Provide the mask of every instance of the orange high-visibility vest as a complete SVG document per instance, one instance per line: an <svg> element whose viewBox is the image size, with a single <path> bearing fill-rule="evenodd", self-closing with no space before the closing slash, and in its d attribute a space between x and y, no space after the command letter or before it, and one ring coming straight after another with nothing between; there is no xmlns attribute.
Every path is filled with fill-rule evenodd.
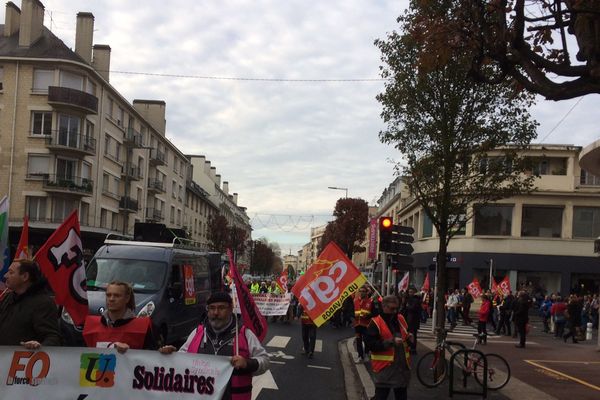
<svg viewBox="0 0 600 400"><path fill-rule="evenodd" d="M374 372L378 372L392 364L394 360L395 346L393 346L388 349L379 352L371 351L371 364ZM401 314L397 314L398 321L401 329L400 329L403 342L403 348L408 368L410 369L411 361L410 350L407 344L408 336L409 338L408 326L404 318ZM393 335L386 323L381 316L372 317L372 321L377 326L382 340L393 340Z"/></svg>
<svg viewBox="0 0 600 400"><path fill-rule="evenodd" d="M355 317L354 326L363 326L367 327L371 321L372 299L369 297L362 299L358 296L354 300L354 310Z"/></svg>

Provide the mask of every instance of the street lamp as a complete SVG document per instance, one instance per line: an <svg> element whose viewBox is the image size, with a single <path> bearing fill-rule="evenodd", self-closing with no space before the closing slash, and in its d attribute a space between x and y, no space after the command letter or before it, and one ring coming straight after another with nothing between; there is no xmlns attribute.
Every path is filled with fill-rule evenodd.
<svg viewBox="0 0 600 400"><path fill-rule="evenodd" d="M349 197L348 196L348 188L334 187L328 187L328 189L337 190L341 190L345 191L345 198Z"/></svg>

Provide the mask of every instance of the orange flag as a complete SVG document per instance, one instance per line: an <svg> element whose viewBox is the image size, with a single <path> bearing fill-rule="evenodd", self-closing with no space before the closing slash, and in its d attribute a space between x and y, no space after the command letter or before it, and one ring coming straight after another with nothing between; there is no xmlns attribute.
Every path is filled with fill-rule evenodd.
<svg viewBox="0 0 600 400"><path fill-rule="evenodd" d="M320 326L334 315L337 310L341 309L344 300L357 291L366 281L365 277L344 253L334 242L330 242L325 248L313 265L297 281L292 290L306 312L316 325Z"/></svg>
<svg viewBox="0 0 600 400"><path fill-rule="evenodd" d="M15 259L30 259L28 244L28 218L27 214L24 218L23 226L20 238L16 251L15 255Z"/></svg>

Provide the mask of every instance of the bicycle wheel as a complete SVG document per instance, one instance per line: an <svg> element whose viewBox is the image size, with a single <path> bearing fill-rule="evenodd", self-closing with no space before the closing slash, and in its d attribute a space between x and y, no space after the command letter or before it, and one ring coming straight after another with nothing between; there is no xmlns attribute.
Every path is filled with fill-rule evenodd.
<svg viewBox="0 0 600 400"><path fill-rule="evenodd" d="M485 354L487 361L487 387L491 390L497 390L505 386L508 382L511 375L509 366L506 360L502 357L496 354ZM483 385L484 377L484 361L480 358L473 363L473 372L477 381L481 385Z"/></svg>
<svg viewBox="0 0 600 400"><path fill-rule="evenodd" d="M425 387L433 388L441 384L445 378L447 373L447 362L440 352L433 351L423 355L417 365L417 378Z"/></svg>

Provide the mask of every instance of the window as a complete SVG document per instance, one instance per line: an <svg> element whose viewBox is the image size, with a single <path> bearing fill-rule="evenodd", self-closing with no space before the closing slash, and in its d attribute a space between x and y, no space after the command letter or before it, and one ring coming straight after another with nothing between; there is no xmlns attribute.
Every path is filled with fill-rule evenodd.
<svg viewBox="0 0 600 400"><path fill-rule="evenodd" d="M170 215L170 221L173 225L175 222L175 207L173 206L171 206Z"/></svg>
<svg viewBox="0 0 600 400"><path fill-rule="evenodd" d="M30 220L35 221L44 221L46 217L46 197L40 197L26 196L26 206L27 214Z"/></svg>
<svg viewBox="0 0 600 400"><path fill-rule="evenodd" d="M33 88L34 91L46 92L48 89L48 87L54 85L54 71L52 70L34 69Z"/></svg>
<svg viewBox="0 0 600 400"><path fill-rule="evenodd" d="M117 125L121 126L121 128L124 124L124 109L120 107L118 107L117 120Z"/></svg>
<svg viewBox="0 0 600 400"><path fill-rule="evenodd" d="M108 116L112 119L113 118L113 114L114 102L112 98L108 98L108 102L107 111Z"/></svg>
<svg viewBox="0 0 600 400"><path fill-rule="evenodd" d="M179 161L176 158L175 152L173 155L174 160L173 161L173 170L175 174L178 174Z"/></svg>
<svg viewBox="0 0 600 400"><path fill-rule="evenodd" d="M432 237L433 229L432 221L426 213L423 213L423 219L422 217L423 223L423 231L422 236L423 238L427 238Z"/></svg>
<svg viewBox="0 0 600 400"><path fill-rule="evenodd" d="M94 138L94 124L90 121L86 120L85 123L85 135L88 139L90 138Z"/></svg>
<svg viewBox="0 0 600 400"><path fill-rule="evenodd" d="M110 154L111 137L107 135L106 134L105 139L104 154L106 155Z"/></svg>
<svg viewBox="0 0 600 400"><path fill-rule="evenodd" d="M37 112L32 112L32 116L31 127L32 125L31 134L34 135L51 135L52 131L52 112L41 112L43 111Z"/></svg>
<svg viewBox="0 0 600 400"><path fill-rule="evenodd" d="M179 193L178 198L181 202L183 199L183 189L182 185L179 185Z"/></svg>
<svg viewBox="0 0 600 400"><path fill-rule="evenodd" d="M178 209L177 212L177 225L181 225L181 220L182 222L181 216L182 218L182 213L180 209Z"/></svg>
<svg viewBox="0 0 600 400"><path fill-rule="evenodd" d="M105 173L103 173L102 190L107 193L109 192L109 180L110 182L109 174Z"/></svg>
<svg viewBox="0 0 600 400"><path fill-rule="evenodd" d="M81 171L81 176L82 180L89 180L91 176L91 164L90 164L86 162L82 162Z"/></svg>
<svg viewBox="0 0 600 400"><path fill-rule="evenodd" d="M28 178L37 176L41 178L43 175L48 175L50 168L50 156L46 155L36 155L28 154L28 165L27 174Z"/></svg>
<svg viewBox="0 0 600 400"><path fill-rule="evenodd" d="M581 185L583 185L600 186L600 177L598 177L585 171L586 170L581 169L580 182Z"/></svg>
<svg viewBox="0 0 600 400"><path fill-rule="evenodd" d="M522 236L527 237L550 237L561 238L563 207L529 206L523 206L523 214L521 232Z"/></svg>
<svg viewBox="0 0 600 400"><path fill-rule="evenodd" d="M96 84L90 80L88 79L86 87L86 92L91 95L96 96Z"/></svg>
<svg viewBox="0 0 600 400"><path fill-rule="evenodd" d="M107 210L103 208L101 209L100 218L100 227L105 228L109 227L108 226L107 222L108 216L108 210Z"/></svg>
<svg viewBox="0 0 600 400"><path fill-rule="evenodd" d="M510 236L511 234L512 218L513 205L479 205L475 207L474 218L474 235L493 235Z"/></svg>
<svg viewBox="0 0 600 400"><path fill-rule="evenodd" d="M116 143L116 148L115 155L114 155L116 160L118 161L120 160L121 152L121 143L117 142Z"/></svg>
<svg viewBox="0 0 600 400"><path fill-rule="evenodd" d="M597 238L600 234L600 207L574 207L573 218L573 238Z"/></svg>
<svg viewBox="0 0 600 400"><path fill-rule="evenodd" d="M111 219L111 229L114 230L119 230L119 215L116 213L111 213L112 218Z"/></svg>
<svg viewBox="0 0 600 400"><path fill-rule="evenodd" d="M64 220L73 210L78 209L78 202L74 200L65 198L54 198L53 203L52 222L63 222Z"/></svg>
<svg viewBox="0 0 600 400"><path fill-rule="evenodd" d="M56 161L56 174L58 178L69 180L73 180L76 175L77 167L77 162L74 160L58 158Z"/></svg>
<svg viewBox="0 0 600 400"><path fill-rule="evenodd" d="M89 225L89 204L84 202L81 203L80 214L80 224L83 225Z"/></svg>
<svg viewBox="0 0 600 400"><path fill-rule="evenodd" d="M66 71L60 71L60 86L63 87L75 89L81 91L83 90L83 83L84 81L83 76L73 73Z"/></svg>
<svg viewBox="0 0 600 400"><path fill-rule="evenodd" d="M172 197L175 198L177 197L177 183L174 179L172 182Z"/></svg>
<svg viewBox="0 0 600 400"><path fill-rule="evenodd" d="M61 145L76 148L78 147L81 120L79 117L65 114L59 114L58 140L58 144Z"/></svg>

